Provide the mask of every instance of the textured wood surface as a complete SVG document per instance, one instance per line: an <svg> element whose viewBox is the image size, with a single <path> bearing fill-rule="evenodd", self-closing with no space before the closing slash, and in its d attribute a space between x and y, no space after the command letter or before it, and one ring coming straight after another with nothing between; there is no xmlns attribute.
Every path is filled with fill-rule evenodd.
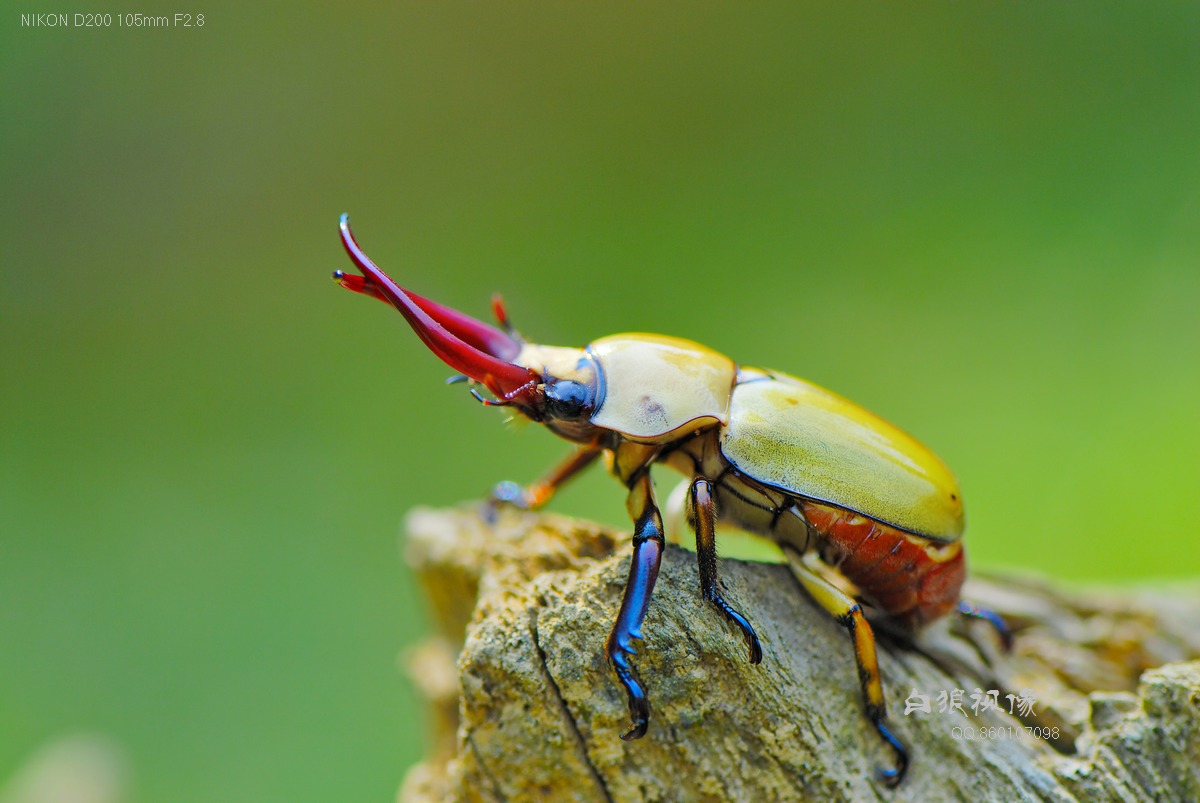
<svg viewBox="0 0 1200 803"><path fill-rule="evenodd" d="M405 551L424 588L440 634L411 652L406 665L431 705L428 758L410 770L399 793L402 801L875 800L1200 800L1200 596L1195 587L1155 592L1068 591L1027 579L970 579L964 596L1002 612L1017 632L1014 651L1004 656L986 624L957 619L933 626L914 643L880 633L880 659L891 721L913 754L908 776L897 791L875 782L875 769L893 759L863 716L850 640L845 631L807 599L785 566L726 560L720 566L729 599L755 624L765 651L761 666L747 663L743 639L700 599L694 554L672 545L667 552L636 663L651 698L652 718L647 738L627 744L618 737L629 725L625 696L613 677L602 648L619 605L631 550L627 535L559 516L505 512L493 527L468 508L412 512ZM962 688L965 713L938 710L937 694ZM1001 710L971 711L971 694L996 689ZM930 697L930 713L904 711L913 690ZM1021 695L1033 700L1032 713L1022 718L1007 713ZM1057 733L1057 738L1037 739L1027 727Z"/></svg>

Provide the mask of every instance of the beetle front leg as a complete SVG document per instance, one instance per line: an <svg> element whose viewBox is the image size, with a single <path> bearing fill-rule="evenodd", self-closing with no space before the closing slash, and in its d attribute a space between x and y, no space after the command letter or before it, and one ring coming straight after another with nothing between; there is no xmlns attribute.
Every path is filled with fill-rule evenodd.
<svg viewBox="0 0 1200 803"><path fill-rule="evenodd" d="M550 501L558 489L578 473L593 463L603 450L593 445L578 448L537 482L525 488L512 481L499 482L493 489L485 503L485 512L489 520L493 518L496 511L503 505L510 505L522 510L538 510Z"/></svg>
<svg viewBox="0 0 1200 803"><path fill-rule="evenodd" d="M658 575L664 544L663 527L660 514L655 501L649 471L642 473L631 487L627 507L635 525L633 542L634 548L629 575L618 616L605 646L619 681L627 692L632 726L621 738L627 741L640 738L647 732L649 717L649 704L642 685L629 661L629 657L634 654L633 639L643 639L641 629Z"/></svg>
<svg viewBox="0 0 1200 803"><path fill-rule="evenodd" d="M743 632L749 651L749 659L752 664L761 664L762 652L757 635L747 619L724 599L718 574L715 538L715 526L716 512L709 481L703 477L696 477L691 484L687 501L687 517L695 532L697 558L701 588L704 598L714 605L727 619Z"/></svg>
<svg viewBox="0 0 1200 803"><path fill-rule="evenodd" d="M847 628L852 637L866 714L878 733L896 754L896 768L889 770L880 770L881 781L889 787L897 786L904 777L909 761L907 749L885 724L887 714L880 676L873 632L858 602L815 572L794 549L785 547L785 552L794 575L815 602L835 617L839 624Z"/></svg>

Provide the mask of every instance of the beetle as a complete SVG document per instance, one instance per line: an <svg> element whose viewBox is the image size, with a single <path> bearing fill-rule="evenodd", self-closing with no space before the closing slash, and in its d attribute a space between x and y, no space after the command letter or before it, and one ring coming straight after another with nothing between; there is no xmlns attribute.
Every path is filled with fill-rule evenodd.
<svg viewBox="0 0 1200 803"><path fill-rule="evenodd" d="M851 634L867 719L895 755L895 766L879 773L889 787L900 783L909 764L908 751L888 726L873 632L863 612L866 603L911 632L953 610L990 620L1008 646L1008 629L995 613L959 600L965 573L963 501L954 476L935 454L907 433L853 403L814 384L780 372L740 365L708 347L680 338L649 334L620 334L595 340L583 349L529 344L516 332L498 298L492 304L500 329L402 288L373 263L353 238L347 214L340 217L342 245L363 275L334 271L334 280L344 288L387 302L399 311L430 350L472 384L472 394L485 405L510 408L579 446L567 459L530 487L500 482L489 501L537 510L567 481L604 454L612 473L628 490L627 507L634 524L632 561L619 612L605 646L617 678L627 695L632 726L621 738L635 740L647 734L650 708L644 686L630 660L650 602L665 545L664 528L648 468L655 463L667 464L688 478L685 513L694 532L702 596L744 635L751 663L760 664L763 651L752 624L725 598L718 576L715 531L717 518L778 543L801 586ZM482 396L473 386L483 385L493 398Z"/></svg>

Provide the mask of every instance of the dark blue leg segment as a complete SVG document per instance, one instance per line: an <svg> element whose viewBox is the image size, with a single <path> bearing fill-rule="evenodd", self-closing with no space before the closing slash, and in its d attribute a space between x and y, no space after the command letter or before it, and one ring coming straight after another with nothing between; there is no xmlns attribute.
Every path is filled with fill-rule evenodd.
<svg viewBox="0 0 1200 803"><path fill-rule="evenodd" d="M880 781L885 785L892 788L896 787L903 779L907 770L909 759L907 751L898 738L893 735L881 718L873 723L879 734L889 745L896 754L896 766L892 769L878 769Z"/></svg>
<svg viewBox="0 0 1200 803"><path fill-rule="evenodd" d="M992 610L961 600L958 604L958 611L964 615L983 619L993 626L1002 643L1005 652L1012 651L1013 639L1011 631L1001 616Z"/></svg>
<svg viewBox="0 0 1200 803"><path fill-rule="evenodd" d="M664 546L664 538L661 518L654 504L649 478L647 474L633 485L630 497L630 511L635 514L634 554L631 562L629 576L616 622L607 642L607 653L612 661L617 678L627 692L632 726L621 738L627 741L640 738L647 732L649 717L649 704L644 689L628 659L635 654L633 639L643 639L641 629L658 575Z"/></svg>

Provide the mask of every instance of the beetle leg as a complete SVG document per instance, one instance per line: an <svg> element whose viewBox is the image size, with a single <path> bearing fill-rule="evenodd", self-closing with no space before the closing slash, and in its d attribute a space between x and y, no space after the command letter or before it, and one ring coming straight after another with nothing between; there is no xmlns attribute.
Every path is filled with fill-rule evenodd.
<svg viewBox="0 0 1200 803"><path fill-rule="evenodd" d="M873 726L896 754L896 766L893 770L880 770L881 781L888 786L894 787L903 779L908 763L908 751L886 725L886 705L883 695L873 632L858 602L815 572L793 548L784 547L794 575L814 601L831 614L849 631L854 642L856 660L866 713Z"/></svg>
<svg viewBox="0 0 1200 803"><path fill-rule="evenodd" d="M578 473L590 465L601 454L602 449L589 445L576 450L538 481L526 488L510 481L500 482L494 487L485 503L485 516L490 520L494 519L496 512L501 505L510 505L522 510L538 510L550 501L559 488Z"/></svg>
<svg viewBox="0 0 1200 803"><path fill-rule="evenodd" d="M501 327L512 339L521 344L526 342L513 325L509 318L501 295L497 293L492 296L491 302L493 313Z"/></svg>
<svg viewBox="0 0 1200 803"><path fill-rule="evenodd" d="M635 525L633 542L634 548L629 575L618 616L606 644L606 650L612 662L617 678L627 692L632 726L621 738L627 741L643 737L647 731L649 716L649 705L642 685L629 661L629 657L635 653L632 643L633 639L643 639L641 628L658 574L664 545L663 525L655 501L649 471L643 473L631 485L627 506Z"/></svg>
<svg viewBox="0 0 1200 803"><path fill-rule="evenodd" d="M757 635L747 619L724 599L718 574L715 538L715 524L716 514L709 481L703 477L695 477L691 485L687 501L687 516L695 531L697 557L701 589L704 598L714 605L727 619L743 632L749 651L751 664L759 664L762 659L762 651Z"/></svg>
<svg viewBox="0 0 1200 803"><path fill-rule="evenodd" d="M982 619L989 623L995 630L1002 643L1005 652L1011 652L1013 641L1012 632L1002 617L994 611L960 599L957 608L960 614Z"/></svg>

